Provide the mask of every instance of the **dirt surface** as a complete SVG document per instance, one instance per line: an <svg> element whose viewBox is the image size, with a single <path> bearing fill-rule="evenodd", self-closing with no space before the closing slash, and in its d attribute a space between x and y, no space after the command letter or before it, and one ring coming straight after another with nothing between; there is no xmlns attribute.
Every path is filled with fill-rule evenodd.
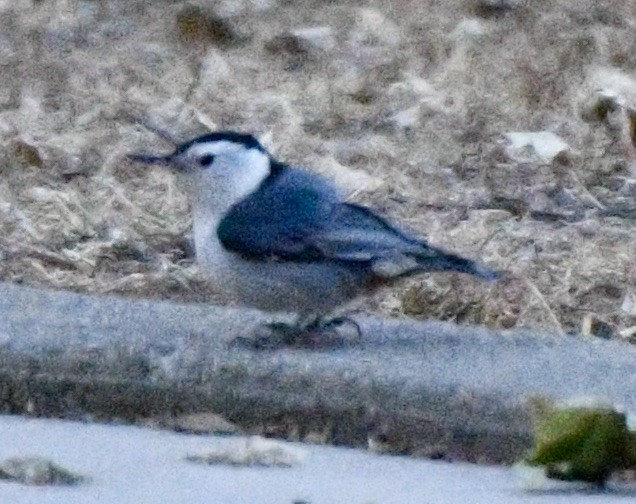
<svg viewBox="0 0 636 504"><path fill-rule="evenodd" d="M433 274L409 280L365 302L364 309L390 315L445 319L500 328L526 327L636 340L636 155L636 4L631 0L554 0L549 2L468 0L383 2L240 0L212 2L0 1L0 280L86 292L117 293L136 297L218 301L197 277L190 240L190 216L185 196L169 172L133 165L124 158L130 152L168 152L173 148L155 132L163 129L182 141L215 128L254 132L279 159L327 173L349 190L352 199L371 205L437 244L510 272L506 279L491 285L461 275ZM550 155L531 149L513 150L508 132L553 132L566 144Z"/></svg>

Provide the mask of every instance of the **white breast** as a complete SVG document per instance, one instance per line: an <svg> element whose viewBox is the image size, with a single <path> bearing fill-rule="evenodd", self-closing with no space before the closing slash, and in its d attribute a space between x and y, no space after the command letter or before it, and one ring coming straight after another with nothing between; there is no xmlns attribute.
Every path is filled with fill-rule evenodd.
<svg viewBox="0 0 636 504"><path fill-rule="evenodd" d="M203 276L212 282L216 291L239 304L269 311L296 312L302 314L325 314L359 294L364 288L364 278L346 268L330 264L314 264L281 262L274 260L255 261L245 260L237 254L223 248L216 234L217 222L195 218L194 222L197 263Z"/></svg>

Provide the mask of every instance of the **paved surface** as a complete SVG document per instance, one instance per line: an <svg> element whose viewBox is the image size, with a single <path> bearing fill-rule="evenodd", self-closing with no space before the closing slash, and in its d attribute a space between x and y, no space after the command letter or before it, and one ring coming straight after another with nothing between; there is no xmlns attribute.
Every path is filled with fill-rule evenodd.
<svg viewBox="0 0 636 504"><path fill-rule="evenodd" d="M628 502L636 496L636 489L623 488L602 492L593 490L579 491L544 480L522 478L518 471L497 467L483 467L462 463L437 462L407 457L381 456L350 449L302 445L280 442L281 449L292 453L299 462L291 467L232 467L225 465L200 465L184 460L187 455L205 454L237 443L237 438L186 435L127 426L101 425L55 420L27 419L19 417L0 416L0 461L16 456L42 457L91 480L75 487L35 487L13 482L0 482L0 502L16 504L76 503L167 504L181 503L196 504L291 504L296 501L311 504L331 504L340 503L365 504L446 503L496 504L503 503L552 504L580 502L587 504Z"/></svg>
<svg viewBox="0 0 636 504"><path fill-rule="evenodd" d="M172 415L190 411L215 411L245 427L274 424L282 435L329 431L324 437L332 443L365 446L369 437L385 442L394 450L467 460L512 461L519 457L531 441L527 400L533 397L569 398L583 396L599 397L636 412L636 348L619 342L594 341L519 333L505 334L448 324L359 318L364 335L362 346L328 351L285 350L269 352L233 348L228 344L237 336L246 334L263 320L254 312L201 305L184 305L87 296L0 284L0 400L5 412L81 418L88 413L98 418L127 420Z"/></svg>

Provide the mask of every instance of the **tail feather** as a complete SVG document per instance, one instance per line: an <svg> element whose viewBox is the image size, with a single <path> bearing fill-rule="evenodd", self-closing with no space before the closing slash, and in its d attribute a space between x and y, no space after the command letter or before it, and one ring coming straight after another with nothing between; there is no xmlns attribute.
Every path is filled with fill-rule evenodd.
<svg viewBox="0 0 636 504"><path fill-rule="evenodd" d="M488 268L474 261L452 254L437 250L435 255L429 255L416 257L420 271L458 271L476 276L488 281L493 281L501 278L502 272Z"/></svg>

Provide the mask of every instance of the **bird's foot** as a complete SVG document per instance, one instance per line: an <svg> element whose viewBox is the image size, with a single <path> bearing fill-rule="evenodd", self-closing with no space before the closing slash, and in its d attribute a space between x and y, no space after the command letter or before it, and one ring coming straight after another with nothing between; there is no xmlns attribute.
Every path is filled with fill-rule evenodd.
<svg viewBox="0 0 636 504"><path fill-rule="evenodd" d="M360 344L362 333L359 324L351 318L344 316L340 316L330 319L318 318L305 325L302 332L302 339L298 342L297 346L309 348L339 348L353 346Z"/></svg>
<svg viewBox="0 0 636 504"><path fill-rule="evenodd" d="M233 342L240 346L261 350L273 350L283 348L325 349L349 347L359 344L361 340L361 329L357 322L347 317L339 317L331 319L316 318L307 323L298 323L292 324L280 322L274 322L260 325L251 336L238 338Z"/></svg>
<svg viewBox="0 0 636 504"><path fill-rule="evenodd" d="M258 326L251 335L238 337L232 342L238 346L261 350L273 350L288 347L293 347L301 328L296 324L280 322L270 322Z"/></svg>

